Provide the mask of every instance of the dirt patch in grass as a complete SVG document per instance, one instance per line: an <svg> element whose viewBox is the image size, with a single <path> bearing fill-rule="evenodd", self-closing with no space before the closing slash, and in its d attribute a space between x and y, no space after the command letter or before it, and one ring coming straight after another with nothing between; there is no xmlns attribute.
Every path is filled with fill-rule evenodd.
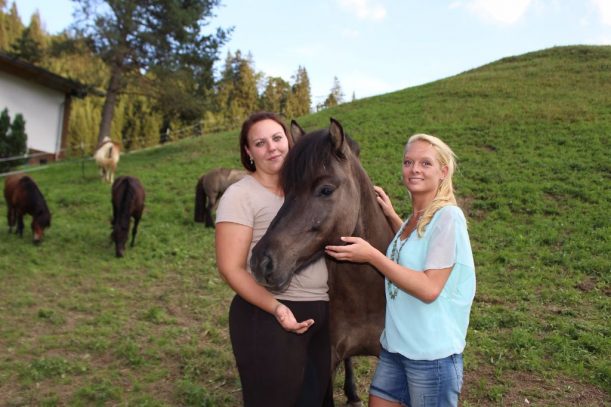
<svg viewBox="0 0 611 407"><path fill-rule="evenodd" d="M536 375L523 372L504 372L499 376L494 372L492 367L480 365L476 371L466 371L461 399L464 406L495 406L499 405L506 406L607 406L611 402L611 398L600 388L565 377L546 378Z"/></svg>

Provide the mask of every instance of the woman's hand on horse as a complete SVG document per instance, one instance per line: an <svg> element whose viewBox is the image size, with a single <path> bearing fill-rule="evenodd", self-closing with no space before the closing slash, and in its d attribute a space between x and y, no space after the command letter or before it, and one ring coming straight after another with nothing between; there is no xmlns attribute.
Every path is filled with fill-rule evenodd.
<svg viewBox="0 0 611 407"><path fill-rule="evenodd" d="M376 193L376 199L386 217L387 217L395 233L400 227L403 222L399 215L396 212L389 197L386 193L382 188L378 186L373 186Z"/></svg>
<svg viewBox="0 0 611 407"><path fill-rule="evenodd" d="M395 213L395 211L391 201L389 197L386 193L382 188L378 186L374 186L374 190L377 196L376 198L380 206L387 217Z"/></svg>
<svg viewBox="0 0 611 407"><path fill-rule="evenodd" d="M309 319L305 321L301 322L297 322L292 312L285 304L279 303L276 307L274 311L274 315L285 331L301 334L307 331L314 323L314 319Z"/></svg>
<svg viewBox="0 0 611 407"><path fill-rule="evenodd" d="M346 245L338 246L334 246L330 245L325 247L325 252L334 258L341 261L348 261L360 263L370 262L372 259L376 250L365 240L359 237L341 237L341 240L347 243Z"/></svg>

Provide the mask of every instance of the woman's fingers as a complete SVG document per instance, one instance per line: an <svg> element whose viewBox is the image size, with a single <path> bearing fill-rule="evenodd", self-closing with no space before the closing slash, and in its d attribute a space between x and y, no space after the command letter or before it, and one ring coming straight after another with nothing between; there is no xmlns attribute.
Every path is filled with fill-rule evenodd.
<svg viewBox="0 0 611 407"><path fill-rule="evenodd" d="M314 324L314 320L313 319L309 319L309 320L301 322L297 326L293 331L298 334L301 334L305 332Z"/></svg>

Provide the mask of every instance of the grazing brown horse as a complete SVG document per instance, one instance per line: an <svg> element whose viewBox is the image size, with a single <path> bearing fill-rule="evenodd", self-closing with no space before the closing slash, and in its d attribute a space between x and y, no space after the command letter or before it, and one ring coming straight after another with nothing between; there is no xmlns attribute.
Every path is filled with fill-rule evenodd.
<svg viewBox="0 0 611 407"><path fill-rule="evenodd" d="M94 158L97 164L100 168L100 173L102 180L108 183L113 183L116 169L120 156L120 145L112 141L109 137L105 137L96 150L94 154Z"/></svg>
<svg viewBox="0 0 611 407"><path fill-rule="evenodd" d="M282 291L289 283L293 275L323 255L325 246L342 244L340 236L361 236L381 251L385 251L393 235L392 230L377 201L373 185L353 149L354 145L344 132L340 124L331 118L330 128L306 134L294 121L291 126L291 134L296 142L295 146L289 151L282 170L282 181L285 194L284 203L263 237L254 247L250 266L257 281L273 291ZM384 278L376 269L367 264L340 262L326 257L329 274L330 320L333 370L343 360L347 360L346 371L350 370L349 357L357 355L379 355L380 346L379 341L384 322L385 304ZM344 389L351 403L359 400L353 385L347 378Z"/></svg>
<svg viewBox="0 0 611 407"><path fill-rule="evenodd" d="M111 240L115 243L116 253L116 257L123 257L126 243L128 238L131 217L135 218L132 232L131 247L134 246L136 236L139 223L144 209L145 193L143 186L137 178L132 176L121 176L114 181L112 188L112 203L113 211Z"/></svg>
<svg viewBox="0 0 611 407"><path fill-rule="evenodd" d="M32 222L31 226L33 233L33 240L35 244L41 243L44 233L44 229L50 227L51 223L51 215L43 195L32 178L23 174L16 174L5 177L4 196L8 207L7 216L10 234L13 227L17 223L16 232L19 236L23 236L24 225L23 220L24 215L28 214L32 216Z"/></svg>
<svg viewBox="0 0 611 407"><path fill-rule="evenodd" d="M215 210L221 196L228 187L232 184L243 178L248 172L242 170L222 168L217 168L209 171L200 177L196 186L194 220L196 222L205 222L205 226L214 228L214 223L212 217L212 211Z"/></svg>

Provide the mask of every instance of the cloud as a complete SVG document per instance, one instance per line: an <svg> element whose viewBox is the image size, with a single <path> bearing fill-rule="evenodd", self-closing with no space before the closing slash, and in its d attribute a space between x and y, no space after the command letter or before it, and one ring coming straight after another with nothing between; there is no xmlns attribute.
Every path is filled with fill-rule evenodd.
<svg viewBox="0 0 611 407"><path fill-rule="evenodd" d="M342 30L341 35L344 38L351 39L355 39L359 37L359 32L358 30L346 28Z"/></svg>
<svg viewBox="0 0 611 407"><path fill-rule="evenodd" d="M594 7L598 10L602 23L606 25L611 25L611 1L607 0L591 0Z"/></svg>
<svg viewBox="0 0 611 407"><path fill-rule="evenodd" d="M340 6L344 9L356 15L358 19L365 20L380 21L384 19L386 15L386 10L383 5L375 2L375 0L338 0Z"/></svg>
<svg viewBox="0 0 611 407"><path fill-rule="evenodd" d="M533 0L470 0L465 5L468 10L484 20L494 23L499 23L503 25L511 25L516 23L526 12ZM599 0L602 2L607 0Z"/></svg>

